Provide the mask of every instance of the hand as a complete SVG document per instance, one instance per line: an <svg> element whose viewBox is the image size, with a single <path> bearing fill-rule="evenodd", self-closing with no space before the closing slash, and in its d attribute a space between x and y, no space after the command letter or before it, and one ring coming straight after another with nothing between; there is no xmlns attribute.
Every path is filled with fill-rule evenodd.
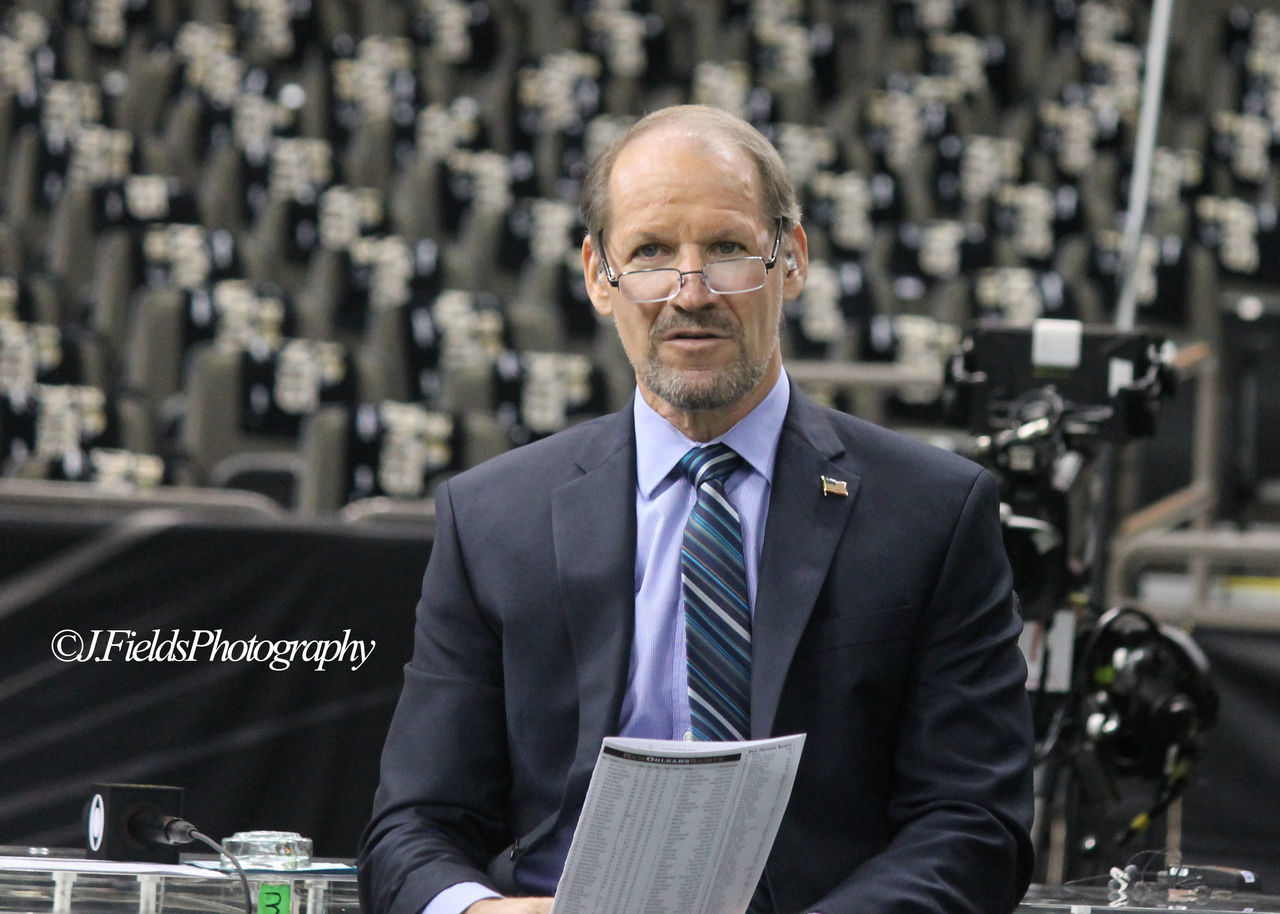
<svg viewBox="0 0 1280 914"><path fill-rule="evenodd" d="M547 914L550 910L553 899L549 897L520 897L518 898L490 898L479 900L465 909L464 914Z"/></svg>

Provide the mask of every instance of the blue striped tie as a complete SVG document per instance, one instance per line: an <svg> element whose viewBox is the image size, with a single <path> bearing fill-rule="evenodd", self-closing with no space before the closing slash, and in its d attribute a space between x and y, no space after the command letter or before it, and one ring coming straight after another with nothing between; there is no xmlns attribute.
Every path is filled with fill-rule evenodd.
<svg viewBox="0 0 1280 914"><path fill-rule="evenodd" d="M729 447L719 443L691 450L680 460L680 467L697 491L697 500L687 523L681 551L683 596L685 606L688 689L693 737L697 740L738 740L748 738L751 652L751 620L739 515L725 495L724 482L743 459Z"/></svg>

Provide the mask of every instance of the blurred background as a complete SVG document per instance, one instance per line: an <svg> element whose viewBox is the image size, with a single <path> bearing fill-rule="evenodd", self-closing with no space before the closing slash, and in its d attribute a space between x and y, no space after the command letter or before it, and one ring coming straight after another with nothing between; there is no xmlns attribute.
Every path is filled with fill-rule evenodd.
<svg viewBox="0 0 1280 914"><path fill-rule="evenodd" d="M215 838L250 828L293 828L315 838L317 855L351 856L377 781L377 756L408 654L414 601L432 539L432 489L453 472L625 403L635 386L612 327L595 317L580 279L578 189L592 153L640 114L667 103L703 102L740 112L775 141L801 190L812 260L808 287L783 318L788 371L822 401L948 447L970 452L974 431L949 408L947 364L975 320L1022 328L1043 317L1114 324L1152 4L1133 0L10 0L0 7L0 844L81 846L79 813L93 781L172 783L186 788L186 815ZM1176 352L1154 429L1118 449L1104 556L1065 557L1070 573L1195 635L1212 662L1220 702L1214 728L1196 735L1196 769L1154 839L1202 861L1251 867L1280 885L1280 712L1273 698L1280 686L1280 358L1280 2L1175 2L1146 221L1133 264L1139 326ZM117 629L138 634L221 630L228 640L354 638L377 643L360 669L239 662L60 662L49 651L55 633Z"/></svg>

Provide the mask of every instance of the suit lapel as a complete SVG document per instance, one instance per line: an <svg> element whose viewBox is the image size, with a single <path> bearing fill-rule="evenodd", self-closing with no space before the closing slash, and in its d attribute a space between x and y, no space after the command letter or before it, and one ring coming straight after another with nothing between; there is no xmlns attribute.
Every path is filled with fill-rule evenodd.
<svg viewBox="0 0 1280 914"><path fill-rule="evenodd" d="M557 567L573 651L573 658L544 658L548 663L574 662L579 701L579 739L562 809L575 809L584 793L604 735L616 732L625 688L634 629L635 493L636 483L633 415L629 407L614 415L588 443L577 462L583 474L552 492L552 521Z"/></svg>
<svg viewBox="0 0 1280 914"><path fill-rule="evenodd" d="M860 480L848 468L835 462L846 450L820 409L792 384L791 401L778 447L759 571L753 628L752 689L752 735L758 738L770 735L784 682L797 645L816 602L856 498ZM847 496L823 494L823 476L847 483Z"/></svg>

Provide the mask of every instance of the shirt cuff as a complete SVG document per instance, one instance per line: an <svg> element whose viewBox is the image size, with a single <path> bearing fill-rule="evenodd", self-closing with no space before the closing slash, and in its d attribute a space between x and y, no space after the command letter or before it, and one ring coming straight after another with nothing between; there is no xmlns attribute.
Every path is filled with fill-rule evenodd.
<svg viewBox="0 0 1280 914"><path fill-rule="evenodd" d="M465 882L453 885L437 894L424 908L423 914L461 914L471 905L480 900L487 898L498 898L503 897L481 883Z"/></svg>

